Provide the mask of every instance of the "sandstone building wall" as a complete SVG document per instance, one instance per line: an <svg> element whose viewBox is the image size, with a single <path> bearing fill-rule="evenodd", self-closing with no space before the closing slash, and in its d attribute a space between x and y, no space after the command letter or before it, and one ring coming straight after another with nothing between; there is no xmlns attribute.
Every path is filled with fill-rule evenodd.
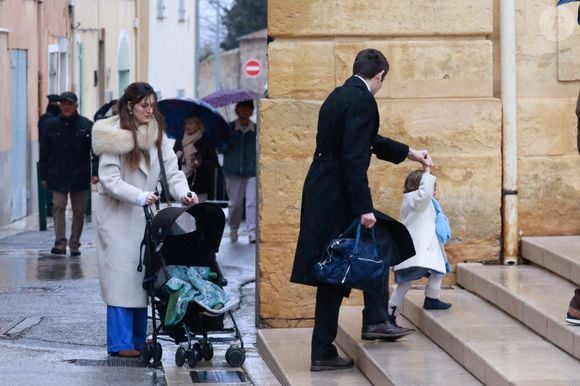
<svg viewBox="0 0 580 386"><path fill-rule="evenodd" d="M259 216L258 284L260 317L265 326L310 326L313 316L314 288L289 283L299 224L302 185L314 151L318 109L326 96L351 75L351 66L357 51L369 47L378 48L388 57L391 69L377 98L381 119L380 133L418 148L429 148L437 167L439 198L450 219L454 238L447 248L451 263L467 261L496 261L500 258L502 170L502 114L500 82L499 0L450 0L435 2L299 0L295 1L269 0L268 5L269 36L274 40L268 46L268 97L260 103ZM546 42L546 32L551 30L539 21L553 1L531 0L518 3L518 90L520 226L524 234L565 234L580 233L578 210L580 198L580 159L575 149L574 105L580 83L578 29L573 30L569 38ZM398 217L404 178L417 165L408 161L395 166L373 159L369 174L374 203L378 209ZM353 291L350 303L361 303L360 291ZM563 18L550 26L562 30ZM446 282L455 280L450 274Z"/></svg>

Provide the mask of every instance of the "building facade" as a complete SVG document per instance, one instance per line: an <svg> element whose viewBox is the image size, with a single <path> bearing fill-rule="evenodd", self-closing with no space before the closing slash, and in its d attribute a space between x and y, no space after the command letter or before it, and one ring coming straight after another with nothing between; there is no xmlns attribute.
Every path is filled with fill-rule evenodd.
<svg viewBox="0 0 580 386"><path fill-rule="evenodd" d="M57 93L67 90L71 81L69 73L70 47L70 9L68 0L55 0L47 4L43 1L3 0L0 4L0 95L3 102L0 107L0 195L5 198L0 201L0 227L37 211L37 184L36 163L38 159L38 142L37 123L39 115L43 113L47 103L46 94Z"/></svg>
<svg viewBox="0 0 580 386"><path fill-rule="evenodd" d="M377 98L381 121L380 133L420 149L428 149L435 160L439 198L450 219L453 238L447 249L451 262L476 261L497 261L504 256L506 228L515 227L517 254L517 237L524 235L567 235L580 233L580 158L575 147L576 123L574 108L580 85L580 29L575 20L576 7L572 4L556 8L553 0L516 1L515 15L506 25L515 29L515 68L513 74L503 71L501 61L511 53L502 53L500 21L504 14L501 0L451 0L442 2L360 1L355 5L350 1L306 0L292 1L270 0L268 4L269 35L273 40L268 47L268 98L261 101L259 208L259 315L265 325L280 327L312 325L315 288L291 284L289 280L299 228L302 185L314 151L318 111L324 98L351 75L352 63L357 52L369 46L382 50L390 61L391 69ZM416 166L409 162L395 165L373 160L369 173L375 207L398 218L404 178ZM505 80L515 80L515 142L507 143L502 73ZM515 223L506 224L506 195L516 200ZM506 160L505 146L515 147L515 159ZM360 291L353 291L350 302L361 304ZM515 186L507 185L505 175L514 173ZM453 282L455 277L449 274L445 280Z"/></svg>
<svg viewBox="0 0 580 386"><path fill-rule="evenodd" d="M0 194L8 199L0 201L0 227L38 212L38 188L36 168L38 157L37 120L46 108L48 94L59 94L65 91L74 91L79 97L79 112L91 119L102 104L120 96L128 84L136 80L150 82L162 97L193 96L195 74L195 38L196 0L163 1L107 0L0 0L0 94L4 101L0 107Z"/></svg>

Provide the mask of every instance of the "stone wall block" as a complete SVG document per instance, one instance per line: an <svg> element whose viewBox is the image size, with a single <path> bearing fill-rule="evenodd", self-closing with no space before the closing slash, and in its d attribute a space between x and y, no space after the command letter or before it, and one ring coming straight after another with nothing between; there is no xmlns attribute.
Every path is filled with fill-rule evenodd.
<svg viewBox="0 0 580 386"><path fill-rule="evenodd" d="M466 153L495 151L501 145L502 109L500 99L419 99L415 100L378 100L381 123L380 134L410 145L415 148L425 148L432 152L451 152Z"/></svg>
<svg viewBox="0 0 580 386"><path fill-rule="evenodd" d="M277 224L298 224L300 212L300 204L303 185L311 160L309 159L300 161L292 160L273 160L261 161L260 166L260 222L265 226Z"/></svg>
<svg viewBox="0 0 580 386"><path fill-rule="evenodd" d="M437 167L432 172L437 178L437 196L444 210L449 218L453 240L457 242L479 239L493 239L499 237L501 226L500 208L501 204L501 157L499 150L491 153L472 155L457 155L446 153L431 153ZM375 207L398 219L402 200L404 181L407 175L413 170L421 168L416 162L406 161L396 166L388 166L385 162L377 161L372 164L369 174L369 178Z"/></svg>
<svg viewBox="0 0 580 386"><path fill-rule="evenodd" d="M554 155L561 155L573 153L577 153L576 145L577 125L577 119L575 113L576 99L568 98L553 99L541 98L519 98L518 103L518 117L517 121L518 133L518 152L519 156Z"/></svg>
<svg viewBox="0 0 580 386"><path fill-rule="evenodd" d="M558 58L558 80L563 81L576 81L580 80L580 28L576 27L577 32L573 35L558 41L558 50L557 54Z"/></svg>
<svg viewBox="0 0 580 386"><path fill-rule="evenodd" d="M580 234L580 208L579 204L580 190L580 178L578 178L580 167L580 158L577 153L558 157L543 156L529 157L520 157L518 163L518 182L519 202L518 206L519 220L519 226L524 236L536 236L569 235Z"/></svg>
<svg viewBox="0 0 580 386"><path fill-rule="evenodd" d="M317 101L289 99L262 99L260 106L260 115L261 129L259 138L260 148L260 156L268 159L311 158L315 149L315 141L317 126L318 114L322 101Z"/></svg>
<svg viewBox="0 0 580 386"><path fill-rule="evenodd" d="M440 40L426 41L422 40L394 41L387 41L337 42L336 52L337 62L337 80L347 79L352 73L352 63L357 53L364 48L373 47L384 53L390 63L390 70L382 87L376 98L418 98L493 97L493 51L491 41L482 40Z"/></svg>
<svg viewBox="0 0 580 386"><path fill-rule="evenodd" d="M493 96L493 50L491 41L481 40L388 41L384 40L355 42L339 41L335 43L331 41L275 41L269 44L269 98L277 98L324 99L334 87L342 84L352 73L352 63L357 53L364 48L373 47L382 51L390 62L390 71L382 88L376 98L418 98L489 97Z"/></svg>
<svg viewBox="0 0 580 386"><path fill-rule="evenodd" d="M556 41L549 40L542 36L536 37L518 36L517 45L516 49L517 53L516 61L517 67L517 94L518 98L552 98L577 97L578 93L578 82L558 82L558 45ZM578 69L578 62L576 62L574 69Z"/></svg>
<svg viewBox="0 0 580 386"><path fill-rule="evenodd" d="M269 68L268 81L268 92L269 98L284 97L290 97L314 99L324 99L335 84L334 61L334 41L273 41L268 46L268 64Z"/></svg>
<svg viewBox="0 0 580 386"><path fill-rule="evenodd" d="M389 35L393 36L440 35L485 35L493 32L493 0L450 0L435 2L384 0L335 1L321 0L268 0L269 34L274 37L316 36L321 37L349 36L355 34L361 36L380 36Z"/></svg>

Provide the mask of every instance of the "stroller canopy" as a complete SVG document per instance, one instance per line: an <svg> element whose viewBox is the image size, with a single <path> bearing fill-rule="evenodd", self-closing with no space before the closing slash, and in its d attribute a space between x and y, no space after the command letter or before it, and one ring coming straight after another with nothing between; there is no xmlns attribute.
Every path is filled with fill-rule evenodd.
<svg viewBox="0 0 580 386"><path fill-rule="evenodd" d="M209 203L201 203L190 207L170 207L160 210L154 217L152 221L152 240L156 246L160 246L168 236L191 233L197 231L202 232L206 237L206 239L213 250L218 252L225 225L225 216L222 209L217 205Z"/></svg>

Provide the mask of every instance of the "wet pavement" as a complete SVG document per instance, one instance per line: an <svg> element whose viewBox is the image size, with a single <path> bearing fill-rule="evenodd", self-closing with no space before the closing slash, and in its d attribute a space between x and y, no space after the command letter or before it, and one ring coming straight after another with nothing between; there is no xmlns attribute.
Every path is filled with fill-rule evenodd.
<svg viewBox="0 0 580 386"><path fill-rule="evenodd" d="M243 336L246 352L246 363L240 368L231 368L223 361L226 347L216 347L213 361L201 363L193 369L176 367L174 361L175 343L163 342L163 367L146 367L138 360L111 358L106 353L105 306L100 297L97 271L94 224L87 221L83 233L80 257L49 254L55 237L52 227L43 232L31 230L37 224L36 219L30 218L0 230L0 302L2 313L0 320L0 385L159 385L208 383L249 384L273 384L277 383L256 351L255 292L255 245L247 243L247 237L240 236L239 243L230 243L227 237L222 240L218 261L228 281L227 291L230 296L241 297L241 307L233 313Z"/></svg>

